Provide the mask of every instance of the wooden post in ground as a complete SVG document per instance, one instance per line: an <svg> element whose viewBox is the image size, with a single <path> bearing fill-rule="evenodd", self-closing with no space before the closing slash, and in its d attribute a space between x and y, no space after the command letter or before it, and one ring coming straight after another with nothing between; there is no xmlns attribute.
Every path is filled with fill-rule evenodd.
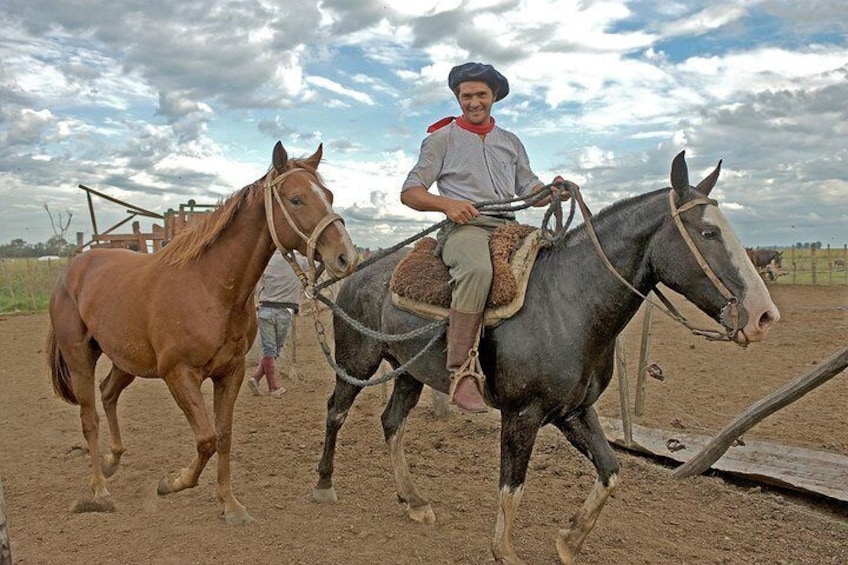
<svg viewBox="0 0 848 565"><path fill-rule="evenodd" d="M842 372L848 365L848 347L838 351L825 360L783 387L753 405L722 430L700 453L676 469L672 474L676 478L687 478L704 472L725 453L737 438L764 418L800 398L810 391Z"/></svg>
<svg viewBox="0 0 848 565"><path fill-rule="evenodd" d="M618 378L618 383L620 398L622 421L626 448L632 446L632 421L629 403L629 391L626 366L626 356L622 340L619 335L616 339L615 347L616 365L616 371Z"/></svg>
<svg viewBox="0 0 848 565"><path fill-rule="evenodd" d="M291 368L290 377L294 380L299 380L297 365L297 324L298 314L293 314L292 317L289 335L291 350Z"/></svg>
<svg viewBox="0 0 848 565"><path fill-rule="evenodd" d="M435 389L431 389L431 399L433 414L436 419L445 419L451 415L448 399L448 395Z"/></svg>
<svg viewBox="0 0 848 565"><path fill-rule="evenodd" d="M6 508L2 480L0 480L0 565L12 565L11 547L8 532L6 516Z"/></svg>
<svg viewBox="0 0 848 565"><path fill-rule="evenodd" d="M636 391L634 412L637 417L642 417L644 414L644 410L646 391L647 369L650 352L650 341L653 305L646 302L646 308L643 323L640 351L636 384Z"/></svg>

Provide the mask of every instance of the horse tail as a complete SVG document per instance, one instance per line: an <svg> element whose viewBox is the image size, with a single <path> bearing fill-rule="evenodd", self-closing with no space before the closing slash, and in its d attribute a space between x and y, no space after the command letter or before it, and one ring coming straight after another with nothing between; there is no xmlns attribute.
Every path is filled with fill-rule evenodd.
<svg viewBox="0 0 848 565"><path fill-rule="evenodd" d="M77 405L79 404L76 396L73 390L70 370L67 363L58 346L54 331L51 325L48 331L46 350L47 354L47 360L50 372L53 388L56 395L70 404Z"/></svg>

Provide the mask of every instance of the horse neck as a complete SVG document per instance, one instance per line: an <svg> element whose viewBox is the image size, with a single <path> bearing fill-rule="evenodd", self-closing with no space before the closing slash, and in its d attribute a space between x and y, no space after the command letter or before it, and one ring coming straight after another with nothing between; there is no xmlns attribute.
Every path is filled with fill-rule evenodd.
<svg viewBox="0 0 848 565"><path fill-rule="evenodd" d="M256 286L275 249L267 228L264 203L261 197L255 196L246 202L244 208L238 211L232 221L196 261L207 280L218 283L223 293L235 303L245 303L251 300Z"/></svg>
<svg viewBox="0 0 848 565"><path fill-rule="evenodd" d="M619 280L604 263L592 242L585 225L574 230L563 246L554 252L560 256L557 263L564 266L565 271L563 279L570 288L560 288L560 296L570 296L587 308L591 336L601 340L614 339L634 316L644 299ZM658 282L650 264L649 253L653 237L667 215L663 207L665 191L637 197L607 209L591 221L604 254L620 275L645 296Z"/></svg>

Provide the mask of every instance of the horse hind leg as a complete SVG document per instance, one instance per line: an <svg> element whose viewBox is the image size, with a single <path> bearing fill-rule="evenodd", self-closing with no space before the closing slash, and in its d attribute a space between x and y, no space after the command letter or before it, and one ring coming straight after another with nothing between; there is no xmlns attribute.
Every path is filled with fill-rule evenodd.
<svg viewBox="0 0 848 565"><path fill-rule="evenodd" d="M111 371L101 382L99 386L101 395L101 400L110 430L111 444L110 453L104 456L101 463L101 470L107 478L112 476L120 466L120 460L126 449L121 436L117 412L118 400L123 390L132 383L135 377L113 365Z"/></svg>
<svg viewBox="0 0 848 565"><path fill-rule="evenodd" d="M231 452L232 428L234 407L244 375L244 362L234 372L222 378L214 379L214 399L215 427L217 435L218 462L217 477L217 498L223 506L223 517L228 525L243 525L254 521L247 511L233 495L231 479Z"/></svg>
<svg viewBox="0 0 848 565"><path fill-rule="evenodd" d="M419 400L424 385L405 372L395 380L392 394L381 418L385 438L389 452L396 484L398 499L407 506L407 515L413 520L420 523L431 524L435 523L436 517L428 501L421 496L414 483L406 460L403 448L403 440L405 425L409 413Z"/></svg>
<svg viewBox="0 0 848 565"><path fill-rule="evenodd" d="M589 407L580 412L563 417L554 422L572 444L592 462L596 469L598 476L589 495L580 509L572 518L570 528L561 530L557 537L556 545L559 557L563 564L572 564L579 552L588 534L593 528L604 505L617 486L619 474L619 465L599 423L596 411L593 407Z"/></svg>
<svg viewBox="0 0 848 565"><path fill-rule="evenodd" d="M106 486L106 479L100 466L99 437L99 417L96 410L94 385L96 364L101 352L98 345L91 338L71 299L63 294L56 294L51 299L50 313L52 330L48 338L48 350L53 352L55 358L51 361L54 383L57 379L65 380L58 372L69 374L69 392L62 397L70 403L79 405L82 431L87 444L92 472L90 483L94 501L79 501L73 511L114 511L109 491Z"/></svg>

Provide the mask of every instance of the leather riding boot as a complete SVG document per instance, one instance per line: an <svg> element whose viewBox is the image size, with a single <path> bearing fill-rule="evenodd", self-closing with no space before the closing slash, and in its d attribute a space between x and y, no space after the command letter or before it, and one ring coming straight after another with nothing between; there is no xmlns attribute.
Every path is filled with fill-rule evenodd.
<svg viewBox="0 0 848 565"><path fill-rule="evenodd" d="M482 371L473 371L478 365L471 367L472 371L458 371L469 358L469 352L476 344L482 323L483 313L466 313L451 308L447 333L447 358L446 367L452 374L451 401L461 409L471 412L482 412L488 409L481 392L485 383Z"/></svg>

